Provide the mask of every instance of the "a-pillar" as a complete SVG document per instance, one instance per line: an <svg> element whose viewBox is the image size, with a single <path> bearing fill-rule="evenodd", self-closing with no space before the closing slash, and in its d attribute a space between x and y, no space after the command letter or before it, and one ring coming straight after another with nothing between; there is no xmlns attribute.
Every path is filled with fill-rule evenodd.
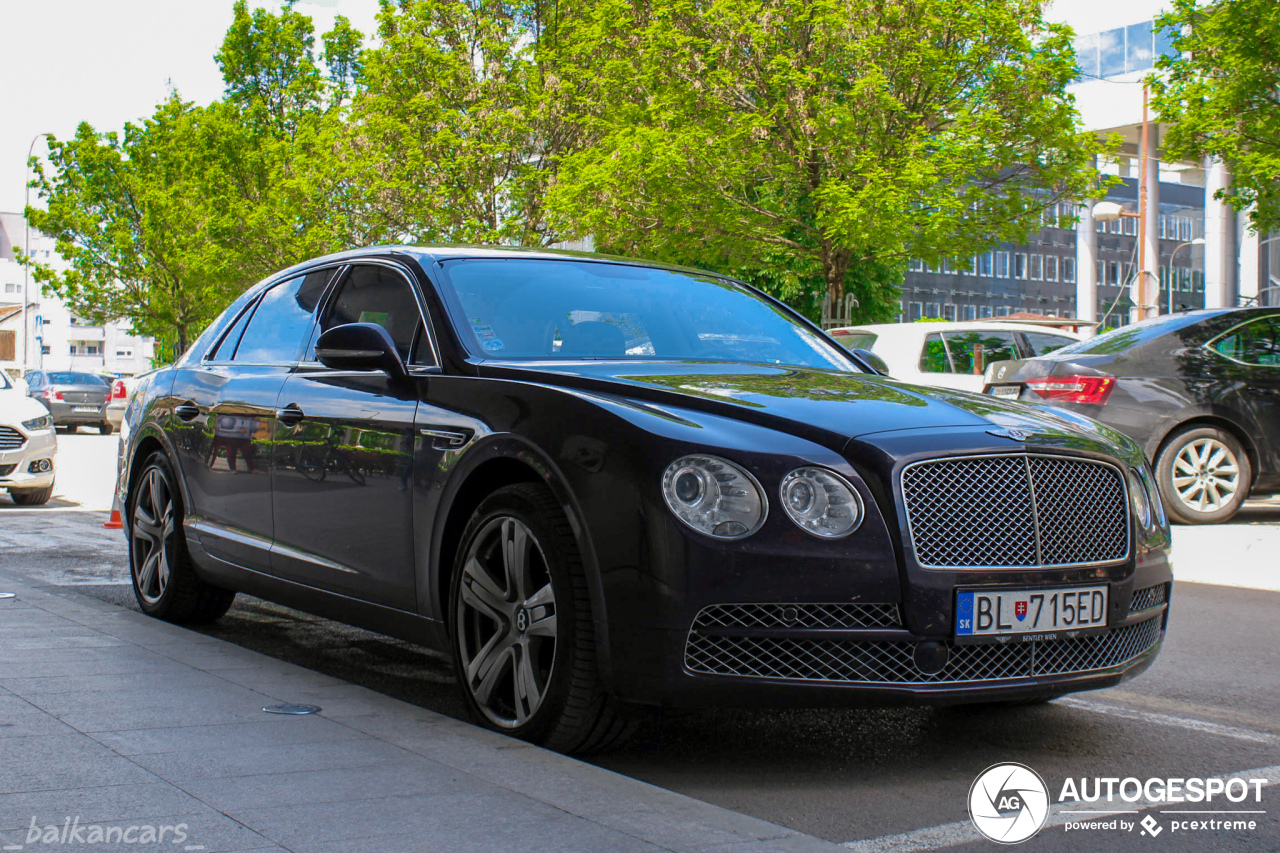
<svg viewBox="0 0 1280 853"><path fill-rule="evenodd" d="M1083 321L1096 322L1098 318L1097 303L1098 287L1097 272L1097 250L1096 227L1092 212L1093 201L1089 201L1080 207L1076 235L1076 317ZM1096 327L1090 326L1077 329L1086 335L1091 335Z"/></svg>
<svg viewBox="0 0 1280 853"><path fill-rule="evenodd" d="M1204 224L1205 308L1220 308L1234 305L1236 288L1235 279L1236 268L1234 247L1235 241L1235 215L1231 207L1224 201L1216 197L1219 191L1227 191L1230 178L1225 165L1219 160L1210 157L1205 164L1206 178Z"/></svg>

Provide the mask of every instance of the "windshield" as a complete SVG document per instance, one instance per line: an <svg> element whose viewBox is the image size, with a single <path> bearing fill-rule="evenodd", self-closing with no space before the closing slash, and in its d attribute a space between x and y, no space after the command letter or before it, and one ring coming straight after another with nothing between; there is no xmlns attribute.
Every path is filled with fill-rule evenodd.
<svg viewBox="0 0 1280 853"><path fill-rule="evenodd" d="M52 372L47 374L49 384L54 385L106 385L105 381L93 374L81 372Z"/></svg>
<svg viewBox="0 0 1280 853"><path fill-rule="evenodd" d="M467 348L475 355L506 359L577 359L588 358L751 362L861 372L852 360L822 337L749 289L715 277L652 268L585 261L518 259L469 259L444 263L445 295L453 305L451 313Z"/></svg>
<svg viewBox="0 0 1280 853"><path fill-rule="evenodd" d="M1165 334L1202 321L1205 317L1180 313L1163 316L1115 329L1091 339L1079 341L1053 351L1049 357L1053 358L1074 355L1114 355L1152 340Z"/></svg>

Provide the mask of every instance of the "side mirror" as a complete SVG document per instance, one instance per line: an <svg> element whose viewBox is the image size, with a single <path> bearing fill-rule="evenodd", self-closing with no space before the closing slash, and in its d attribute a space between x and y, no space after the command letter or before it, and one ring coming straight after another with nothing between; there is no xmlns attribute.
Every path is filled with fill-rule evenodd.
<svg viewBox="0 0 1280 853"><path fill-rule="evenodd" d="M334 327L321 334L316 344L316 357L325 366L336 370L357 371L383 371L393 379L404 379L408 374L394 343L387 332L382 326L372 323L353 323Z"/></svg>
<svg viewBox="0 0 1280 853"><path fill-rule="evenodd" d="M883 376L889 376L889 369L887 363L879 356L870 350L863 348L854 348L850 350L857 358L876 373Z"/></svg>

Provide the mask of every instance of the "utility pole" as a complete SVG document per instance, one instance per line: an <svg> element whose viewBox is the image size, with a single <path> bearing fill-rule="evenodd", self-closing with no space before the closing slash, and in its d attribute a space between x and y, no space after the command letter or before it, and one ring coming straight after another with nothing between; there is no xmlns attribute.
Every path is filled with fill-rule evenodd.
<svg viewBox="0 0 1280 853"><path fill-rule="evenodd" d="M25 197L23 215L25 232L24 237L24 276L22 294L22 324L23 334L22 357L22 370L25 375L30 366L29 355L29 344L30 338L28 314L30 271L30 227L26 209L30 206L30 164L36 142L42 138L52 138L52 133L38 133L32 140L29 146L28 157L24 166L24 189Z"/></svg>

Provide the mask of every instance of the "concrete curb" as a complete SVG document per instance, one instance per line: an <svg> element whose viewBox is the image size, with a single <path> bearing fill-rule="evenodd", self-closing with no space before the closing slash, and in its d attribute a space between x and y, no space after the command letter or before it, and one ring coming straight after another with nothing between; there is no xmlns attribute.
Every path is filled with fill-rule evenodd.
<svg viewBox="0 0 1280 853"><path fill-rule="evenodd" d="M0 744L8 756L0 766L0 842L5 848L50 849L32 839L30 826L63 828L65 818L106 826L186 824L187 844L126 845L125 850L271 850L393 853L398 850L715 851L730 853L838 850L838 845L672 792L512 739L333 678L87 597L67 587L40 587L0 571L0 590L19 594L0 603ZM308 718L265 715L261 707L282 702L320 704L323 713Z"/></svg>

